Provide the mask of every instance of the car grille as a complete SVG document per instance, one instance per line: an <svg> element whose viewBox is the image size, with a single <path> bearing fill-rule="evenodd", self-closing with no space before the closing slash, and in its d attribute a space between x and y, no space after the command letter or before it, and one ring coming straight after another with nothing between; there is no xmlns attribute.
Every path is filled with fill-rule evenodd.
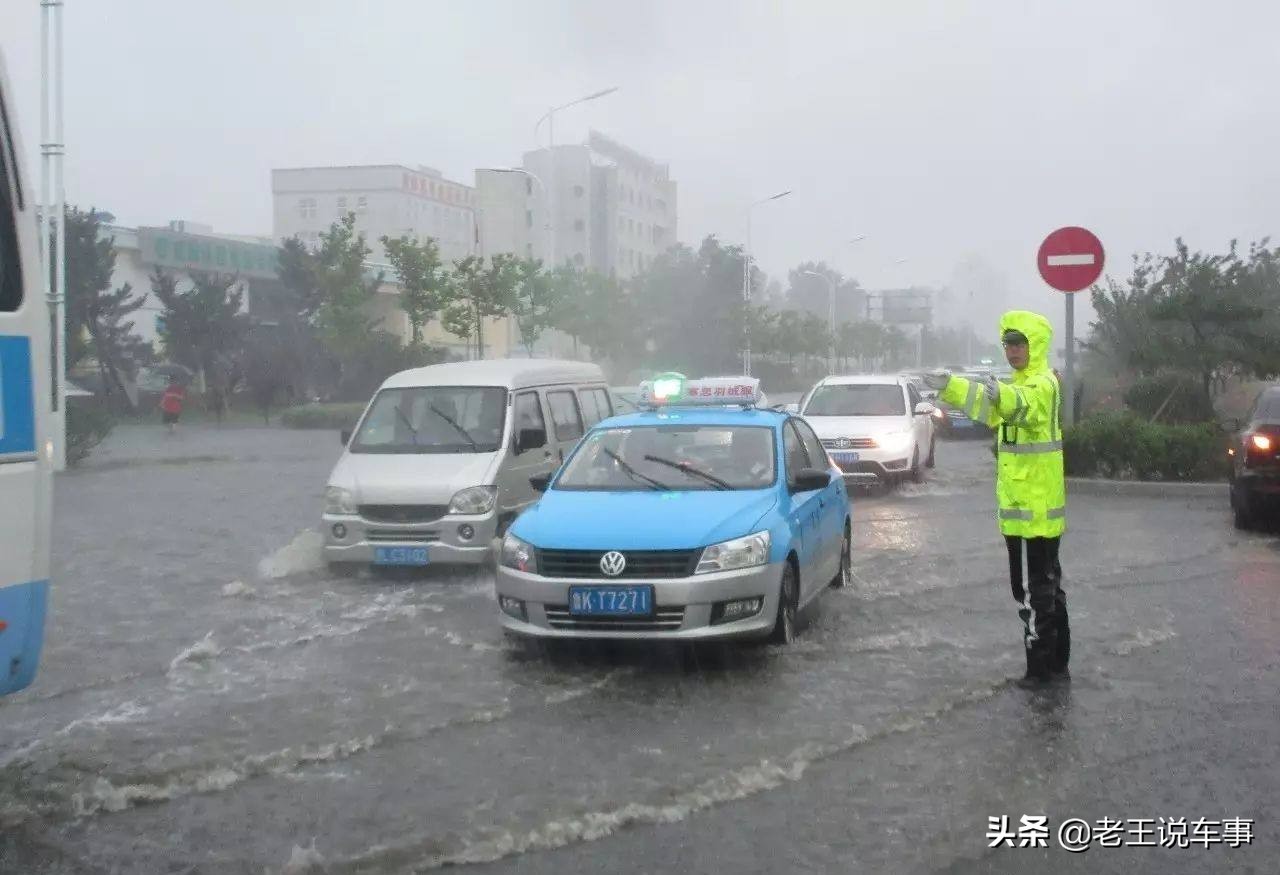
<svg viewBox="0 0 1280 875"><path fill-rule="evenodd" d="M366 540L372 542L419 543L432 543L440 540L439 532L435 530L420 531L408 530L378 529L369 529L366 533Z"/></svg>
<svg viewBox="0 0 1280 875"><path fill-rule="evenodd" d="M850 438L822 439L821 443L825 448L838 450L845 449L873 449L878 446L873 438L865 437Z"/></svg>
<svg viewBox="0 0 1280 875"><path fill-rule="evenodd" d="M615 579L639 578L648 579L678 578L692 575L702 550L652 551L624 551L626 562L625 570ZM543 549L538 551L538 569L541 576L577 578L605 578L599 563L606 551L561 550Z"/></svg>
<svg viewBox="0 0 1280 875"><path fill-rule="evenodd" d="M601 616L576 616L571 614L566 605L546 605L545 611L549 625L555 629L586 631L658 632L678 630L683 623L685 607L657 607L653 615L640 617L632 616L607 617Z"/></svg>
<svg viewBox="0 0 1280 875"><path fill-rule="evenodd" d="M357 508L361 517L371 522L386 523L416 524L433 522L445 516L448 509L447 505L399 505L363 504Z"/></svg>

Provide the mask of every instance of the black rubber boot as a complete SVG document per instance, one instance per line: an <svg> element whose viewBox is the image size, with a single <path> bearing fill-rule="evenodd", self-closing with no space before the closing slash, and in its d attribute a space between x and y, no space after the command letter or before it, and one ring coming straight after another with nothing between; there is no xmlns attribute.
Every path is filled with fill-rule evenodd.
<svg viewBox="0 0 1280 875"><path fill-rule="evenodd" d="M1026 647L1027 668L1025 676L1017 682L1018 686L1026 688L1040 688L1053 680L1049 657L1052 652L1043 640L1027 642L1031 646Z"/></svg>

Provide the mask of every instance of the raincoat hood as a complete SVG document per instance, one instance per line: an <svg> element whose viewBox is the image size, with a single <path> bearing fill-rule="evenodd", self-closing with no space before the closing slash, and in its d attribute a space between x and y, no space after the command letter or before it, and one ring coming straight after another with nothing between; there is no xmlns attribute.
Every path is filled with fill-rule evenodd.
<svg viewBox="0 0 1280 875"><path fill-rule="evenodd" d="M1011 330L1021 332L1028 340L1028 363L1024 373L1032 373L1049 368L1048 358L1052 340L1052 326L1043 315L1028 311L1015 310L1006 312L1000 319L999 334L1003 339L1004 333Z"/></svg>

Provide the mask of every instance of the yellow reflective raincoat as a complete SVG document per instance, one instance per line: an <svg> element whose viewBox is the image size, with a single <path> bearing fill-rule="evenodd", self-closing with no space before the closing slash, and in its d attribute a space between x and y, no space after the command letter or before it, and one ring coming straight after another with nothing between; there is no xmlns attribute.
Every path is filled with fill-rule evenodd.
<svg viewBox="0 0 1280 875"><path fill-rule="evenodd" d="M983 381L954 375L939 395L941 400L964 411L972 420L989 425L996 433L998 450L997 493L1001 534L1029 538L1062 536L1065 528L1065 486L1060 418L1061 395L1058 381L1048 362L1052 336L1051 324L1041 315L1026 311L1009 311L1000 320L1000 336L1011 330L1020 332L1028 338L1028 366L1014 373L1012 384L999 383L999 399L992 404Z"/></svg>

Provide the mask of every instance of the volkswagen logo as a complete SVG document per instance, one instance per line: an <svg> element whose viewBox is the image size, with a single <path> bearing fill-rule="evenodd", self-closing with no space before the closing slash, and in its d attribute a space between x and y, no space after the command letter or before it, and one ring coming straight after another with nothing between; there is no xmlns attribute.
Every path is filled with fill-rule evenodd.
<svg viewBox="0 0 1280 875"><path fill-rule="evenodd" d="M615 577L621 574L624 570L626 566L626 560L624 555L617 551L609 551L604 554L600 561L600 568L603 574L610 577Z"/></svg>

